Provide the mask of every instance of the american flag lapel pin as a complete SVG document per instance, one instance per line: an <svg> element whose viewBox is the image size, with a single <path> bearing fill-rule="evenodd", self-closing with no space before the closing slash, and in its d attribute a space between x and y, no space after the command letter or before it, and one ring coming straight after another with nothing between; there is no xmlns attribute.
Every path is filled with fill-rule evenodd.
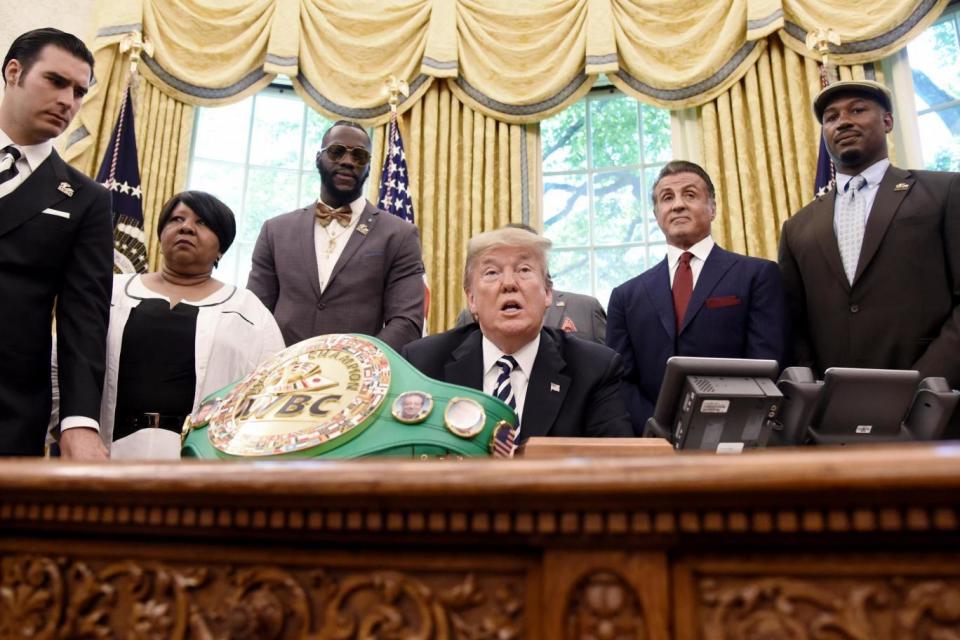
<svg viewBox="0 0 960 640"><path fill-rule="evenodd" d="M897 184L896 184L894 188L894 191L904 191L909 189L910 188L910 184L905 182L901 182Z"/></svg>
<svg viewBox="0 0 960 640"><path fill-rule="evenodd" d="M58 185L57 189L68 197L72 197L74 194L74 190L71 184L67 182L62 182Z"/></svg>
<svg viewBox="0 0 960 640"><path fill-rule="evenodd" d="M553 392L560 392L560 385L556 383L551 382L550 385L550 391Z"/></svg>

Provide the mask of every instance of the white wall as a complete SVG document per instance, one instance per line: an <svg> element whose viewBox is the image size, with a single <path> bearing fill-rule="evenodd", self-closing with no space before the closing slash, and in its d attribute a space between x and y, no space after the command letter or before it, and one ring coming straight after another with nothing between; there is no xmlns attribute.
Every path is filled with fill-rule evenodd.
<svg viewBox="0 0 960 640"><path fill-rule="evenodd" d="M31 29L43 27L54 27L75 34L90 46L93 39L95 28L94 11L96 0L0 0L0 61L6 53L12 41L20 34Z"/></svg>

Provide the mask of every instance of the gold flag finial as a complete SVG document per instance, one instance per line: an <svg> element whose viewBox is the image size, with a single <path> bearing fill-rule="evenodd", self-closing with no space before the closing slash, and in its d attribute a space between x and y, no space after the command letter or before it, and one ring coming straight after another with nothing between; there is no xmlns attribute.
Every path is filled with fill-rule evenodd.
<svg viewBox="0 0 960 640"><path fill-rule="evenodd" d="M409 86L407 82L403 80L398 80L395 75L390 75L385 82L384 90L388 97L388 102L391 112L396 113L401 94L405 97L409 96Z"/></svg>
<svg viewBox="0 0 960 640"><path fill-rule="evenodd" d="M122 54L130 50L130 71L131 77L135 77L137 72L137 68L143 53L152 56L154 51L153 45L143 37L141 31L134 31L124 36L120 42L119 49Z"/></svg>
<svg viewBox="0 0 960 640"><path fill-rule="evenodd" d="M831 44L837 46L841 45L841 40L835 31L830 28L808 32L805 41L806 47L820 55L824 71L826 75L826 85L839 79L838 76L836 66L830 62L829 56Z"/></svg>

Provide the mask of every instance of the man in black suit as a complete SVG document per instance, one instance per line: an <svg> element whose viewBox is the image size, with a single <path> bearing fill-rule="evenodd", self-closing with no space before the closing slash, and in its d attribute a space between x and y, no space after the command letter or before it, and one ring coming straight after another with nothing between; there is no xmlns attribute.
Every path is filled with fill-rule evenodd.
<svg viewBox="0 0 960 640"><path fill-rule="evenodd" d="M622 366L620 357L608 347L585 341L553 328L543 328L543 317L552 300L545 255L551 241L522 229L504 228L474 236L469 243L464 276L464 287L470 312L476 316L478 322L405 345L402 354L419 370L432 378L489 392L514 408L520 419L520 440L535 436L633 436L619 389Z"/></svg>
<svg viewBox="0 0 960 640"><path fill-rule="evenodd" d="M61 408L61 450L64 457L83 459L107 458L97 430L104 371L105 342L112 277L112 225L109 194L105 189L63 162L53 147L53 138L61 134L76 114L91 82L94 58L76 36L49 27L25 33L14 41L3 62L5 91L0 107L0 295L4 299L0 309L0 449L0 455L42 455L51 406L50 358L51 348L51 320L56 307Z"/></svg>
<svg viewBox="0 0 960 640"><path fill-rule="evenodd" d="M793 317L795 362L813 367L819 373L832 366L919 370L922 376L944 376L954 388L960 387L960 173L903 170L889 164L886 136L894 127L889 89L873 81L844 81L828 86L815 98L814 113L821 124L824 143L836 167L836 185L784 222L780 246L780 264Z"/></svg>

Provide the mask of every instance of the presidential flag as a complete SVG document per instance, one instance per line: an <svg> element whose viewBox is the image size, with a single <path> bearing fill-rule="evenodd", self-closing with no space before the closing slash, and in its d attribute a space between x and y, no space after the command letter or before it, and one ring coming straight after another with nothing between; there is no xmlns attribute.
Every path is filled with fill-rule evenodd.
<svg viewBox="0 0 960 640"><path fill-rule="evenodd" d="M118 118L105 155L95 180L104 185L110 192L114 217L114 273L145 273L148 267L141 187L134 124L134 118L130 87L125 93Z"/></svg>
<svg viewBox="0 0 960 640"><path fill-rule="evenodd" d="M403 144L397 121L397 113L393 110L388 131L388 146L381 174L378 201L378 207L411 223L415 222L413 203L409 187L409 177ZM424 273L425 300L424 305L424 319L428 316L430 300L430 291L426 276ZM423 329L426 335L426 322Z"/></svg>

